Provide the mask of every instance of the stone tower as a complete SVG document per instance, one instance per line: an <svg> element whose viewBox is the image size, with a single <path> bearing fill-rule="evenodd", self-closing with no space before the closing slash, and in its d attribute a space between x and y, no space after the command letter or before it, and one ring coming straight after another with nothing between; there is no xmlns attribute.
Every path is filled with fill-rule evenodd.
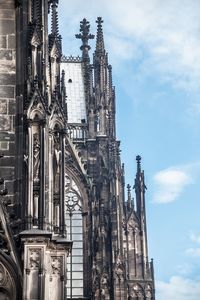
<svg viewBox="0 0 200 300"><path fill-rule="evenodd" d="M82 57L66 57L62 55L62 45L58 27L57 0L26 0L20 1L8 0L0 2L0 175L0 299L25 300L62 300L71 299L122 300L127 299L142 300L155 300L153 269L153 265L148 258L145 204L145 188L144 173L141 169L141 158L137 156L137 169L134 187L136 196L134 201L131 195L131 186L127 185L128 193L125 197L125 186L124 169L120 159L120 142L116 139L115 124L115 92L112 82L112 68L108 62L108 57L105 47L101 17L97 18L96 48L91 63L89 53L89 40L95 38L90 32L89 22L85 19L81 21L80 32L75 36L81 40ZM51 19L51 29L48 28L48 19Z"/></svg>

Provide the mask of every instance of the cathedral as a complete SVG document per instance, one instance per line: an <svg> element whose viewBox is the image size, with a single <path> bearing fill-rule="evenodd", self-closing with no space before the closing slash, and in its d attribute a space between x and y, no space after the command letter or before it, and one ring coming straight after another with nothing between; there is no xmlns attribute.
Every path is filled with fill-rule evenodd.
<svg viewBox="0 0 200 300"><path fill-rule="evenodd" d="M155 293L153 263L148 257L147 228L145 208L145 182L140 155L136 157L136 174L134 184L125 186L124 167L120 159L120 142L116 139L115 104L115 91L112 81L112 70L105 47L101 16L96 19L97 31L96 36L90 33L90 23L84 18L80 23L80 30L76 36L80 41L81 57L66 57L62 52L62 39L59 33L58 20L58 0L0 0L0 300L58 300L77 299L100 300L155 300ZM95 38L96 44L92 60L89 54L90 40ZM136 194L133 199L132 188Z"/></svg>

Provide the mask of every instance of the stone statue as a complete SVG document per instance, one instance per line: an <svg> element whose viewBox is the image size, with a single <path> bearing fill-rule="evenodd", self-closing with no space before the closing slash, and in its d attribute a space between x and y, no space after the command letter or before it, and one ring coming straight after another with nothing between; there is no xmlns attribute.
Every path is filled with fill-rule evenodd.
<svg viewBox="0 0 200 300"><path fill-rule="evenodd" d="M54 149L53 164L54 182L54 192L58 193L60 189L60 173L61 161L61 157L60 140L59 135L56 135L54 138Z"/></svg>
<svg viewBox="0 0 200 300"><path fill-rule="evenodd" d="M39 181L40 165L40 143L38 134L37 133L33 135L33 177L34 181Z"/></svg>

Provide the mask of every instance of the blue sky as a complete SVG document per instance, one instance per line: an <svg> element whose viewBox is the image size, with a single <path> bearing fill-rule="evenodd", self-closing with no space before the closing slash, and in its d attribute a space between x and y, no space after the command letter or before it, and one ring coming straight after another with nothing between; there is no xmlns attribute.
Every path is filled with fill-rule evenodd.
<svg viewBox="0 0 200 300"><path fill-rule="evenodd" d="M71 1L60 0L59 9L59 21L60 29L63 39L63 53L67 55L75 55L79 54L80 41L75 39L74 35L79 32L79 22L85 17L91 22L91 33L96 33L96 17L101 16L104 20L104 32L106 48L109 54L109 61L113 67L113 82L116 87L117 115L117 137L121 140L122 160L125 164L126 176L126 183L133 184L135 173L135 157L138 153L144 158L142 162L146 177L146 184L148 188L146 196L147 208L149 249L150 257L154 257L157 300L199 300L200 290L200 220L199 216L200 206L200 94L200 20L199 16L200 4L199 0L151 0L147 1L143 0L100 0L75 0ZM92 43L91 58L95 43Z"/></svg>

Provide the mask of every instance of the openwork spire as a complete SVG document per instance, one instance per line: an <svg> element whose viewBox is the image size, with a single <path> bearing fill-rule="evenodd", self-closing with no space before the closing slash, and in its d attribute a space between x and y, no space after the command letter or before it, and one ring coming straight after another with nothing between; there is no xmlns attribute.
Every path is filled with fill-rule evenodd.
<svg viewBox="0 0 200 300"><path fill-rule="evenodd" d="M97 32L96 47L96 52L103 53L105 49L104 44L103 30L102 25L103 21L101 17L98 17L96 21L97 25Z"/></svg>
<svg viewBox="0 0 200 300"><path fill-rule="evenodd" d="M89 60L89 56L88 53L91 47L90 47L88 43L89 39L94 39L94 35L90 34L90 25L88 21L84 18L80 23L80 33L75 35L75 37L82 40L82 44L80 48L82 51L82 56L83 60Z"/></svg>

